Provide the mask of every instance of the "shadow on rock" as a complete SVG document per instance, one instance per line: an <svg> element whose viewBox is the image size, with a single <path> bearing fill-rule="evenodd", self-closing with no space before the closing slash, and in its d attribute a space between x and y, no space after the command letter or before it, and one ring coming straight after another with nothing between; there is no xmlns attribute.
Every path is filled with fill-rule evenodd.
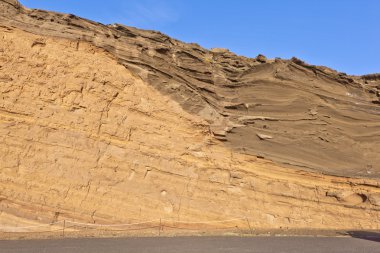
<svg viewBox="0 0 380 253"><path fill-rule="evenodd" d="M380 232L376 232L372 231L373 232L365 231L349 231L348 233L351 237L356 238L368 240L378 242L380 242Z"/></svg>

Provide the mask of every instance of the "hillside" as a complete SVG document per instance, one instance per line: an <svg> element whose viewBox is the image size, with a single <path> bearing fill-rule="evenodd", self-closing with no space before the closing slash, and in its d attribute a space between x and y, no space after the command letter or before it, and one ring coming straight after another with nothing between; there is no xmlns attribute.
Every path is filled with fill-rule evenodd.
<svg viewBox="0 0 380 253"><path fill-rule="evenodd" d="M380 81L380 75L351 76L320 66L309 65L298 59L267 59L261 55L254 59L236 55L225 49L206 50L195 44L186 44L158 32L142 30L117 24L107 26L68 14L27 9L14 0L0 0L0 139L0 224L7 226L42 224L64 219L76 221L107 224L143 221L162 218L178 221L206 221L246 217L253 228L261 229L295 228L324 229L378 229L380 217Z"/></svg>

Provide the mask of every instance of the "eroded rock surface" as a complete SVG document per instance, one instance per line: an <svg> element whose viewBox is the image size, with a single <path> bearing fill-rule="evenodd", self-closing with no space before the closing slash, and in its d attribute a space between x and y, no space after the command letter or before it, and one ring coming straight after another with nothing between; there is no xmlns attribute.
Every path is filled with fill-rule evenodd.
<svg viewBox="0 0 380 253"><path fill-rule="evenodd" d="M87 41L110 52L123 65L164 94L169 95L186 111L200 116L209 122L212 130L217 137L236 150L262 156L275 161L332 174L347 176L373 177L380 175L380 157L378 153L380 146L380 116L378 80L375 75L360 77L349 76L324 67L311 66L295 58L291 60L267 60L263 54L254 59L238 56L226 50L216 49L209 51L195 44L186 44L168 37L158 32L141 30L117 24L106 26L71 15L22 8L16 1L2 1L3 14L0 21L3 25L17 27L26 31L41 35L66 38L80 42ZM246 138L255 135L259 132L274 136L273 140L266 142L260 142L260 138ZM239 117L262 117L241 123Z"/></svg>
<svg viewBox="0 0 380 253"><path fill-rule="evenodd" d="M106 26L70 15L27 9L10 0L0 0L0 222L4 225L46 223L59 219L70 219L88 222L105 223L129 222L160 218L195 221L246 217L255 228L378 229L380 216L379 149L380 142L379 79L377 75L353 77L322 67L310 66L297 59L288 60L252 59L238 56L224 49L206 50L194 44L185 44L157 32L140 30L120 25Z"/></svg>

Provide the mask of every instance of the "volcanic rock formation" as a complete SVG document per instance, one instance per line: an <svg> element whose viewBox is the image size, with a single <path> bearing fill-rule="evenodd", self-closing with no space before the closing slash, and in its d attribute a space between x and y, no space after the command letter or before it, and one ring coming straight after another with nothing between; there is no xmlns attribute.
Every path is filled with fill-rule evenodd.
<svg viewBox="0 0 380 253"><path fill-rule="evenodd" d="M116 24L107 26L71 15L24 8L15 0L0 0L0 224L11 226L23 224L44 223L62 219L99 223L116 223L162 218L184 221L212 220L245 217L256 228L379 229L380 211L380 75L350 76L325 67L309 65L296 58L289 60L278 59L272 60L260 55L255 59L238 56L225 49L207 50L196 44L186 44L155 31L147 31Z"/></svg>

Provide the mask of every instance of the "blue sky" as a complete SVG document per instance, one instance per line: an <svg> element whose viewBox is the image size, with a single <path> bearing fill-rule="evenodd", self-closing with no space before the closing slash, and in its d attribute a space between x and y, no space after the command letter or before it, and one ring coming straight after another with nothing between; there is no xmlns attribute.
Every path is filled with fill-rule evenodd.
<svg viewBox="0 0 380 253"><path fill-rule="evenodd" d="M76 1L72 0L59 1L45 0L20 0L28 8L37 8L69 13L107 24L119 23L140 28L158 30L172 37L187 42L195 42L206 48L219 47L227 48L240 55L254 57L260 53L272 58L276 57L289 58L295 56L302 59L311 64L324 65L349 74L363 74L380 72L380 0L374 0L123 0L89 0Z"/></svg>

